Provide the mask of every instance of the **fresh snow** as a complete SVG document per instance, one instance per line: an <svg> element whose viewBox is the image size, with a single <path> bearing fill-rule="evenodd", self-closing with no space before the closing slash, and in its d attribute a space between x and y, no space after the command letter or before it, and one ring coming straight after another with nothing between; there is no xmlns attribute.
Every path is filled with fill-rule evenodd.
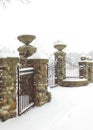
<svg viewBox="0 0 93 130"><path fill-rule="evenodd" d="M24 75L33 73L33 67L29 67L27 68L21 68L19 69L20 75Z"/></svg>
<svg viewBox="0 0 93 130"><path fill-rule="evenodd" d="M19 71L21 72L22 71L26 71L33 70L33 67L30 67L26 68L20 68Z"/></svg>
<svg viewBox="0 0 93 130"><path fill-rule="evenodd" d="M35 107L33 108L23 115L22 116L11 119L8 120L4 122L0 122L0 130L93 130L93 84L89 84L88 86L78 87L56 87L48 90L52 93L52 101L40 107Z"/></svg>

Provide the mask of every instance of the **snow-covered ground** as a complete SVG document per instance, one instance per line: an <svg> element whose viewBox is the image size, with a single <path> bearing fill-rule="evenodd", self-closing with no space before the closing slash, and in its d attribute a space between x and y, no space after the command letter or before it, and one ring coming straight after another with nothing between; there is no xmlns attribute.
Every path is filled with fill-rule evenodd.
<svg viewBox="0 0 93 130"><path fill-rule="evenodd" d="M89 84L88 86L78 87L58 87L50 89L49 90L52 94L52 100L51 102L46 104L41 107L37 107L33 108L23 115L22 116L11 119L8 120L4 122L0 122L0 130L93 130L93 84Z"/></svg>

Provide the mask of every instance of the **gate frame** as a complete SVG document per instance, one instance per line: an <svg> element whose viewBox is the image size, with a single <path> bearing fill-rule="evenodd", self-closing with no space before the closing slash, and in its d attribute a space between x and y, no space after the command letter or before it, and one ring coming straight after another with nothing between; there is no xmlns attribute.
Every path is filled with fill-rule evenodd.
<svg viewBox="0 0 93 130"><path fill-rule="evenodd" d="M48 87L52 88L57 86L56 82L57 76L56 78L55 71L56 61L54 59L53 61L47 64L47 81ZM52 74L50 76L49 74L49 70L51 70ZM50 86L49 81L50 80L52 84Z"/></svg>
<svg viewBox="0 0 93 130"><path fill-rule="evenodd" d="M20 111L21 107L20 109L20 75L22 75L23 73L23 75L35 73L33 71L33 67L21 68L20 67L19 63L17 66L17 110L18 116L20 116L26 112L32 107L34 106L34 102L32 102L26 107L24 109ZM22 101L22 103L23 103L23 102Z"/></svg>

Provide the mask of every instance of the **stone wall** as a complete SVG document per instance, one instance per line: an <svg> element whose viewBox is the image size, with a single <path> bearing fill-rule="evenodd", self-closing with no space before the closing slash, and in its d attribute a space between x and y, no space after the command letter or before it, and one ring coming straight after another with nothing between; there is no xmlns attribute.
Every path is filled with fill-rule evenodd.
<svg viewBox="0 0 93 130"><path fill-rule="evenodd" d="M0 58L0 119L4 121L5 120L12 117L16 116L16 66L18 62L18 58Z"/></svg>
<svg viewBox="0 0 93 130"><path fill-rule="evenodd" d="M84 86L88 85L88 80L86 79L75 79L71 80L67 79L69 80L63 80L63 86L66 87L77 87Z"/></svg>

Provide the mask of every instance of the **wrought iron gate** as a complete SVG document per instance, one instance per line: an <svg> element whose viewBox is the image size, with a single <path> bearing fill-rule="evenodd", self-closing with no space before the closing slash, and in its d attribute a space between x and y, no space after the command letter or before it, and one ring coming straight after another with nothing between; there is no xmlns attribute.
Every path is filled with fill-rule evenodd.
<svg viewBox="0 0 93 130"><path fill-rule="evenodd" d="M49 63L48 64L47 66L48 70L47 68L48 72L48 87L55 87L56 86L55 79L56 79L55 74L55 68L56 62L54 61Z"/></svg>
<svg viewBox="0 0 93 130"><path fill-rule="evenodd" d="M74 57L68 56L66 58L66 78L79 78L79 67L78 63Z"/></svg>
<svg viewBox="0 0 93 130"><path fill-rule="evenodd" d="M18 113L19 117L21 115L34 105L33 97L34 95L33 80L33 69L32 67L26 68L20 68L18 64L17 67L17 84L18 88L17 90L18 98L17 96L18 101L17 99L18 103L17 102L18 106Z"/></svg>

